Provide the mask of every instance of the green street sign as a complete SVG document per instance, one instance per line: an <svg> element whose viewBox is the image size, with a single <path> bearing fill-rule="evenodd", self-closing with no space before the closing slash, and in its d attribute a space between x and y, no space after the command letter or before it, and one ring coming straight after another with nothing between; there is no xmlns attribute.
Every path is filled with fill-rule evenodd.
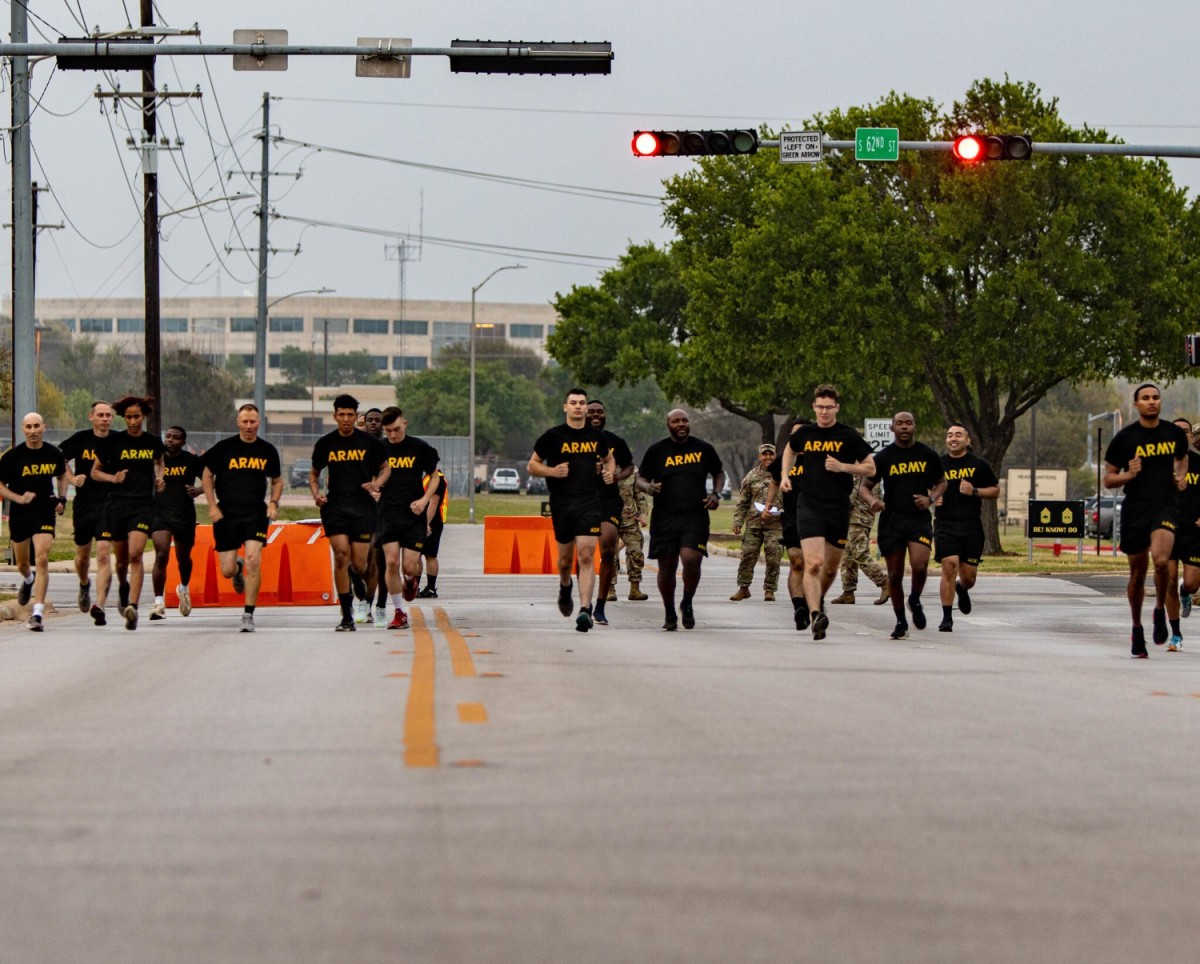
<svg viewBox="0 0 1200 964"><path fill-rule="evenodd" d="M897 161L899 156L899 128L857 128L855 139L855 159L862 161Z"/></svg>

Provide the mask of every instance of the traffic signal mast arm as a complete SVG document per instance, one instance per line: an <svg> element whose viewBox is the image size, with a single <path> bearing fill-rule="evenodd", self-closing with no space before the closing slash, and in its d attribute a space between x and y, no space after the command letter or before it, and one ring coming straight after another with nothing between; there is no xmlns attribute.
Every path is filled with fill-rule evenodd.
<svg viewBox="0 0 1200 964"><path fill-rule="evenodd" d="M1032 153L1069 155L1101 155L1200 158L1200 146L1116 144L1108 143L1049 143L1032 141L1031 148ZM900 140L899 150L935 152L953 152L956 141L908 141ZM855 150L855 141L823 139L822 143L824 150ZM765 139L758 142L761 148L780 147L780 140Z"/></svg>

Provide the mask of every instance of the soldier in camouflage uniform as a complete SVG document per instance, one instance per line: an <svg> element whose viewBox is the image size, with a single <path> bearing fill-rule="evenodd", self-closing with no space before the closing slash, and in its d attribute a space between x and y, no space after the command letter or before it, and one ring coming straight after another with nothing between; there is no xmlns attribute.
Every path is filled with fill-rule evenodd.
<svg viewBox="0 0 1200 964"><path fill-rule="evenodd" d="M626 555L627 573L630 584L628 599L632 601L644 601L649 597L639 589L644 563L642 527L647 524L648 516L647 496L636 488L637 470L629 476L619 481L618 487L622 497L623 505L619 535L625 547ZM617 577L620 571L620 555L618 551L608 598L615 601Z"/></svg>
<svg viewBox="0 0 1200 964"><path fill-rule="evenodd" d="M852 487L850 500L851 506L849 527L846 544L840 567L842 595L832 600L830 604L854 604L859 569L882 591L875 601L876 606L888 601L888 578L886 570L872 558L870 548L870 534L874 518L866 503L859 495L858 486Z"/></svg>
<svg viewBox="0 0 1200 964"><path fill-rule="evenodd" d="M777 513L764 520L763 510L754 508L754 502L766 506L768 490L772 481L768 470L775 457L775 446L767 442L759 446L759 465L750 470L742 481L735 509L732 531L734 535L742 534L742 553L737 575L738 588L730 600L737 601L751 597L749 588L760 551L765 551L766 569L763 583L765 601L774 601L778 584L782 546L782 521ZM781 504L777 499L775 506L781 509Z"/></svg>

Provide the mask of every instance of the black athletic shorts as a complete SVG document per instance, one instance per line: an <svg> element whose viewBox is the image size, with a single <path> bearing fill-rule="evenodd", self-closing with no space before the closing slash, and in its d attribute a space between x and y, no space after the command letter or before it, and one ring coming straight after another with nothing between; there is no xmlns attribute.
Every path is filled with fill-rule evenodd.
<svg viewBox="0 0 1200 964"><path fill-rule="evenodd" d="M9 530L11 543L19 543L28 540L35 534L47 534L54 537L57 517L54 503L41 502L28 505L20 505L10 502Z"/></svg>
<svg viewBox="0 0 1200 964"><path fill-rule="evenodd" d="M196 516L194 510L190 513L164 511L159 507L155 513L152 525L151 532L167 531L172 535L177 543L192 545L195 541Z"/></svg>
<svg viewBox="0 0 1200 964"><path fill-rule="evenodd" d="M943 559L957 557L962 564L978 567L981 561L984 544L984 535L981 521L958 521L938 520L935 529L935 561L940 563Z"/></svg>
<svg viewBox="0 0 1200 964"><path fill-rule="evenodd" d="M430 526L430 533L426 538L422 554L425 558L437 559L441 539L445 526L444 522L440 519L440 514L436 514Z"/></svg>
<svg viewBox="0 0 1200 964"><path fill-rule="evenodd" d="M1168 505L1154 505L1143 508L1131 505L1127 497L1122 506L1120 525L1120 550L1127 555L1137 554L1148 549L1151 541L1151 535L1155 530L1164 529L1173 533L1177 531L1178 507L1174 502Z"/></svg>
<svg viewBox="0 0 1200 964"><path fill-rule="evenodd" d="M1176 536L1172 558L1177 560L1188 566L1200 568L1200 528L1193 524L1181 524Z"/></svg>
<svg viewBox="0 0 1200 964"><path fill-rule="evenodd" d="M647 557L655 559L678 554L682 549L692 549L707 557L707 543L710 533L710 519L708 511L680 513L665 512L655 507L650 518L650 542Z"/></svg>
<svg viewBox="0 0 1200 964"><path fill-rule="evenodd" d="M600 533L601 515L599 504L594 502L589 504L551 502L551 520L556 542L560 544L572 543L578 536L591 536L598 537Z"/></svg>
<svg viewBox="0 0 1200 964"><path fill-rule="evenodd" d="M850 507L848 497L844 507L825 507L798 502L796 509L795 524L796 537L800 541L811 538L822 538L828 543L840 549L845 549L849 526Z"/></svg>
<svg viewBox="0 0 1200 964"><path fill-rule="evenodd" d="M606 522L611 524L619 530L621 525L623 510L623 500L618 498L614 500L602 501L601 506L601 516L602 522Z"/></svg>
<svg viewBox="0 0 1200 964"><path fill-rule="evenodd" d="M106 525L105 502L90 502L81 503L77 498L73 504L74 543L78 546L88 545L93 540L107 541L111 539L111 532Z"/></svg>
<svg viewBox="0 0 1200 964"><path fill-rule="evenodd" d="M905 550L910 542L915 542L931 548L933 540L933 531L932 520L928 512L920 514L891 512L886 510L880 515L877 540L880 553L885 557Z"/></svg>
<svg viewBox="0 0 1200 964"><path fill-rule="evenodd" d="M376 543L381 546L396 542L401 548L422 552L426 541L427 522L425 514L416 515L405 509L385 516L381 515Z"/></svg>
<svg viewBox="0 0 1200 964"><path fill-rule="evenodd" d="M216 552L236 551L247 542L255 541L266 544L269 520L264 505L259 513L253 516L230 517L226 516L212 525Z"/></svg>
<svg viewBox="0 0 1200 964"><path fill-rule="evenodd" d="M326 537L341 535L347 536L352 543L371 543L378 526L378 513L373 507L360 510L355 507L345 508L328 503L319 510Z"/></svg>
<svg viewBox="0 0 1200 964"><path fill-rule="evenodd" d="M106 523L113 541L126 541L129 533L140 532L149 535L154 515L153 500L111 498L107 503L106 514Z"/></svg>

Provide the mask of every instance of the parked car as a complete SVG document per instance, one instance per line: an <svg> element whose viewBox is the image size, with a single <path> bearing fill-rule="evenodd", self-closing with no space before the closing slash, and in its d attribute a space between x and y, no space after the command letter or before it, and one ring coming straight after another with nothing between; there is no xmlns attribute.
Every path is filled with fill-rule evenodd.
<svg viewBox="0 0 1200 964"><path fill-rule="evenodd" d="M311 459L305 458L295 460L290 470L288 478L288 486L294 488L307 486L309 476L312 466Z"/></svg>
<svg viewBox="0 0 1200 964"><path fill-rule="evenodd" d="M1098 507L1096 497L1091 497L1085 500L1084 506L1085 518L1085 535L1094 539L1098 533L1103 538L1112 538L1113 528L1114 506L1119 506L1124 501L1124 495L1117 496L1102 496Z"/></svg>
<svg viewBox="0 0 1200 964"><path fill-rule="evenodd" d="M508 468L496 468L489 482L489 491L493 493L505 493L520 494L520 476L516 469Z"/></svg>
<svg viewBox="0 0 1200 964"><path fill-rule="evenodd" d="M530 475L526 483L526 495L537 495L544 496L548 495L548 487L546 478Z"/></svg>

